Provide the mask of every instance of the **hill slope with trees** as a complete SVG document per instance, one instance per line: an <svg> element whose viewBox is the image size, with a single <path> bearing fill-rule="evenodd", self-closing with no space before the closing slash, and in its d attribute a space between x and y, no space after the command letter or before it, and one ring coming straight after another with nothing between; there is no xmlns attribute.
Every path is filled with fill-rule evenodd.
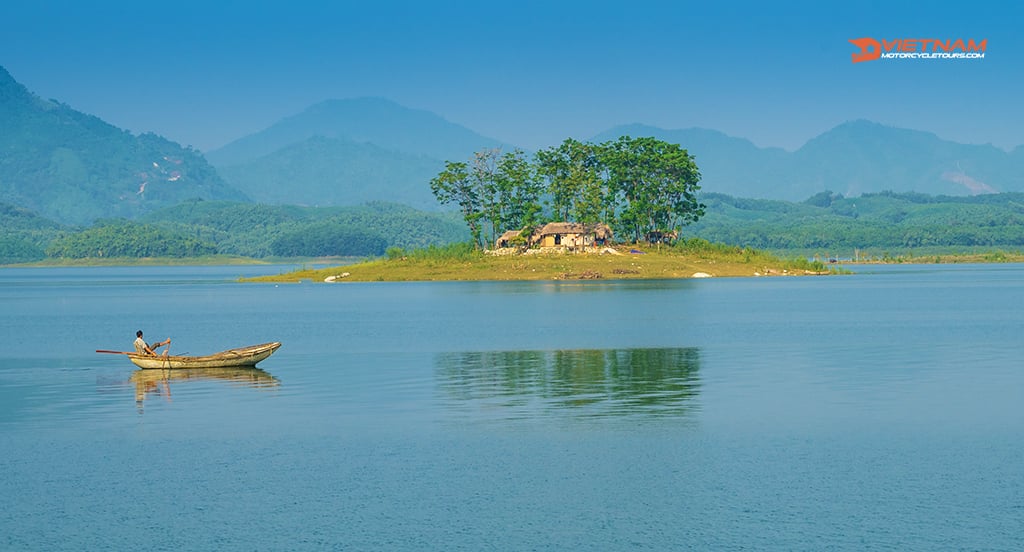
<svg viewBox="0 0 1024 552"><path fill-rule="evenodd" d="M418 248L464 241L470 237L466 227L454 214L424 212L403 205L375 202L360 206L325 208L262 205L216 201L189 201L147 216L143 220L147 223L188 233L217 245L217 253L257 258L280 257L358 256L382 255L387 247Z"/></svg>
<svg viewBox="0 0 1024 552"><path fill-rule="evenodd" d="M701 196L707 207L707 215L689 228L688 233L713 241L768 250L854 257L857 251L869 251L876 256L891 252L907 252L922 248L950 251L1009 249L1019 251L1024 247L1024 193L989 194L976 196L936 196L914 193L881 192L847 198L833 192L822 192L800 203L771 200L744 199L720 194L705 194Z"/></svg>
<svg viewBox="0 0 1024 552"><path fill-rule="evenodd" d="M39 99L0 66L0 119L3 123L0 142L0 194L6 202L31 210L51 219L70 224L88 224L99 218L121 217L130 218L192 198L245 200L244 195L226 184L200 153L153 134L134 135L58 102Z"/></svg>

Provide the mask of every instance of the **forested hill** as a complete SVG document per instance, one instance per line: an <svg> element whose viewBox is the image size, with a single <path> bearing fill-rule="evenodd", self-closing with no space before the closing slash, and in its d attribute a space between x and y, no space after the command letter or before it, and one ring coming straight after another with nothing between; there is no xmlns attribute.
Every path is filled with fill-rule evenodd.
<svg viewBox="0 0 1024 552"><path fill-rule="evenodd" d="M8 203L26 208L63 223L88 224L101 217L132 217L191 198L245 200L245 195L227 185L200 153L153 134L135 135L55 101L41 99L15 80L4 68L0 66L0 153L0 196Z"/></svg>
<svg viewBox="0 0 1024 552"><path fill-rule="evenodd" d="M138 220L103 219L86 228L63 227L19 208L0 204L0 265L53 259L143 258L147 257L184 258L224 255L262 259L275 257L304 258L335 256L381 256L388 247L415 249L467 241L470 233L455 214L419 211L406 206L377 202L359 206L326 208L269 205L223 201L190 200L152 213Z"/></svg>
<svg viewBox="0 0 1024 552"><path fill-rule="evenodd" d="M413 249L468 240L469 232L457 215L450 213L423 212L403 205L381 202L373 202L358 206L318 208L196 200L186 202L144 217L143 222L198 237L216 246L218 253L258 258L277 257L369 256L382 255L387 247Z"/></svg>
<svg viewBox="0 0 1024 552"><path fill-rule="evenodd" d="M701 199L707 204L707 215L697 223L684 229L685 234L699 236L708 240L761 249L853 256L855 250L869 250L876 255L886 252L904 252L925 248L955 252L980 249L1005 249L1020 251L1024 246L1024 193L989 194L970 197L960 196L936 196L914 193L881 192L846 198L833 192L823 192L799 203L771 200L744 199L720 194L704 194Z"/></svg>
<svg viewBox="0 0 1024 552"><path fill-rule="evenodd" d="M62 225L26 209L5 203L0 202L0 264L36 261L45 257L44 249L54 240L64 228Z"/></svg>

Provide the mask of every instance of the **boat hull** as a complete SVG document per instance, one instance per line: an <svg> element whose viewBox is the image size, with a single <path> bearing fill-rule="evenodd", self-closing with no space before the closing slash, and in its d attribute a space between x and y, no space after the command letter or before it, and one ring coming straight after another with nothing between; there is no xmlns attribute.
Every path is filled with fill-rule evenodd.
<svg viewBox="0 0 1024 552"><path fill-rule="evenodd" d="M206 356L163 356L141 355L133 353L127 354L132 363L142 369L162 369L233 368L252 367L272 354L281 346L280 342L267 343L229 350Z"/></svg>

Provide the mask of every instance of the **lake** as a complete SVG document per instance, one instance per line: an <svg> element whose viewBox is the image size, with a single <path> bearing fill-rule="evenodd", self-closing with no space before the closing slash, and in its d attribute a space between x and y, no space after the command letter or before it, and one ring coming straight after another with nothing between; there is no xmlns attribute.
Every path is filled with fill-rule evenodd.
<svg viewBox="0 0 1024 552"><path fill-rule="evenodd" d="M705 550L1024 550L1024 365L1021 361L1024 321L1024 265L932 265L928 266L856 266L848 276L644 281L303 284L240 284L237 277L287 271L294 267L0 268L0 497L0 550ZM172 337L171 354L197 354L277 340L284 346L255 370L162 375L138 372L124 356L94 353L96 349L130 350L137 328L152 342Z"/></svg>

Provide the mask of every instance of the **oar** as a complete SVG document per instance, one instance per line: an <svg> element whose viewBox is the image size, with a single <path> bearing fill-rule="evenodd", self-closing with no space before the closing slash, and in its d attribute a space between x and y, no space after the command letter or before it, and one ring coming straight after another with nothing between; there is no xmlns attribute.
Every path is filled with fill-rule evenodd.
<svg viewBox="0 0 1024 552"><path fill-rule="evenodd" d="M125 355L132 354L137 354L134 352L125 352L121 351L105 350L96 350L96 353L115 354L121 354Z"/></svg>

